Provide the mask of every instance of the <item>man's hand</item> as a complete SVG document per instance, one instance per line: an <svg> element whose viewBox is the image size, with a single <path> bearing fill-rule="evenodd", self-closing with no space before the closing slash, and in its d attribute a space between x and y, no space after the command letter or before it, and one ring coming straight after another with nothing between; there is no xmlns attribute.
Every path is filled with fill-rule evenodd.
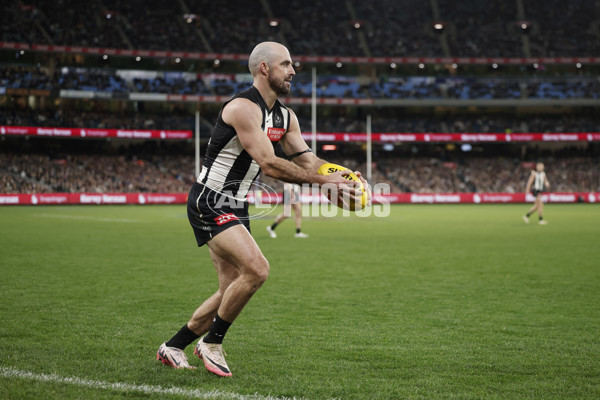
<svg viewBox="0 0 600 400"><path fill-rule="evenodd" d="M363 178L361 173L358 171L354 171L355 175L360 179L367 193L367 203L364 207L369 206L372 204L372 192L370 186L367 181Z"/></svg>
<svg viewBox="0 0 600 400"><path fill-rule="evenodd" d="M343 171L338 171L329 175L321 176L324 178L321 186L324 192L330 194L329 198L332 202L337 199L336 204L341 206L345 209L353 209L356 207L351 207L352 204L362 204L361 200L363 193L358 182L353 181L346 178L344 178L352 172L349 170L345 170ZM365 187L365 190L368 190L368 184L361 176L359 171L357 175Z"/></svg>

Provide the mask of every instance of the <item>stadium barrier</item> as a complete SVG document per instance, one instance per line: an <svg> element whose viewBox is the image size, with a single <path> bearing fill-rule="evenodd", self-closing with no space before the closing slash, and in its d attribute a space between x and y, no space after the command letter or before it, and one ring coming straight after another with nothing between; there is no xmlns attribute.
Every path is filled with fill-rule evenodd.
<svg viewBox="0 0 600 400"><path fill-rule="evenodd" d="M373 142L389 143L400 142L509 142L533 142L537 141L548 142L593 141L600 141L600 133L593 133L588 133L374 133L370 136ZM367 139L367 133L317 133L317 141L348 142L365 142ZM309 132L301 134L305 140L310 140L312 136Z"/></svg>
<svg viewBox="0 0 600 400"><path fill-rule="evenodd" d="M600 132L587 132L583 133L373 133L370 138L374 142L383 143L406 142L496 142L557 142L600 141ZM146 130L70 128L13 126L0 126L0 135L90 138L158 139L181 139L186 140L194 137L191 130ZM317 140L327 142L367 142L367 133L317 133ZM301 135L309 142L312 138L312 134L306 132Z"/></svg>
<svg viewBox="0 0 600 400"><path fill-rule="evenodd" d="M514 57L510 58L502 57L360 57L338 56L318 56L296 55L294 60L306 63L335 63L340 62L346 64L412 64L416 65L422 63L444 65L453 63L471 65L490 65L494 63L505 65L531 65L535 63L544 64L600 64L600 57ZM247 61L249 54L205 53L181 51L143 50L57 45L20 43L16 42L6 42L0 41L0 49L13 50L24 50L40 52L122 56L127 57L179 58L197 60L206 60Z"/></svg>
<svg viewBox="0 0 600 400"><path fill-rule="evenodd" d="M34 194L0 194L0 205L84 205L89 204L93 205L108 204L181 204L187 202L187 193L38 193Z"/></svg>
<svg viewBox="0 0 600 400"><path fill-rule="evenodd" d="M38 194L0 194L0 205L100 205L104 204L113 205L182 204L187 203L187 193L40 193ZM373 195L373 202L377 204L483 204L528 203L533 202L534 198L531 194L519 193L392 193L392 194ZM600 192L579 192L575 193L548 193L543 195L543 200L548 203L595 203L600 202ZM266 195L260 195L258 202L264 204L276 204L284 201L281 193ZM327 202L326 198L322 195L301 195L301 201L307 204ZM249 204L257 204L257 197L254 192L249 192L248 197Z"/></svg>
<svg viewBox="0 0 600 400"><path fill-rule="evenodd" d="M31 127L16 126L0 126L0 135L35 136L58 137L93 138L113 138L136 139L192 139L192 131L188 130L149 130L137 129L133 130L125 129L102 129L80 128Z"/></svg>

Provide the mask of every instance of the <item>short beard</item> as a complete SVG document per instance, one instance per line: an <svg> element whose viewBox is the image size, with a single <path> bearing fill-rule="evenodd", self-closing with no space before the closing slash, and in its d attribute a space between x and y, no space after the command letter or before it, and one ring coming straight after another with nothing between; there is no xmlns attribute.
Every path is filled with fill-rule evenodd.
<svg viewBox="0 0 600 400"><path fill-rule="evenodd" d="M285 85L286 81L273 78L269 74L268 80L270 88L279 96L285 95L289 94L290 90L290 88L289 88Z"/></svg>

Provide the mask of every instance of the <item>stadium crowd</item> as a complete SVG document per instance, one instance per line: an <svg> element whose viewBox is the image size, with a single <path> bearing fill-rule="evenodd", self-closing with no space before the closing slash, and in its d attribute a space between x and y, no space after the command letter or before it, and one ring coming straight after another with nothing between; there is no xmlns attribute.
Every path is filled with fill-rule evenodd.
<svg viewBox="0 0 600 400"><path fill-rule="evenodd" d="M572 114L510 114L506 113L494 114L457 114L426 115L405 114L399 111L397 116L393 112L380 115L372 114L372 132L427 133L538 133L565 132L598 132L600 124L600 117L593 112L589 111L584 113ZM366 119L346 116L324 118L317 120L317 132L341 132L355 133L366 132ZM309 116L298 112L301 127L306 131L311 131L311 122Z"/></svg>
<svg viewBox="0 0 600 400"><path fill-rule="evenodd" d="M372 132L384 133L481 133L532 132L536 133L557 132L597 132L600 125L600 117L592 112L573 114L484 114L396 115L391 111L380 115L374 114L372 120ZM168 113L84 111L64 109L48 110L12 109L0 108L0 125L15 126L61 127L111 129L143 129L194 130L195 117L184 111L173 111ZM365 119L346 115L318 118L317 131L322 132L361 133L366 131ZM201 132L210 132L216 120L218 108L203 113L201 119ZM305 132L311 132L311 120L307 110L301 108L295 110L299 118L301 128Z"/></svg>
<svg viewBox="0 0 600 400"><path fill-rule="evenodd" d="M106 129L135 129L176 130L193 130L195 126L194 116L177 110L169 113L129 112L123 113L114 112L67 110L61 108L54 110L40 110L34 111L26 109L25 110L5 109L0 108L0 125L17 126L60 127ZM201 130L205 132L211 131L214 122L201 118Z"/></svg>
<svg viewBox="0 0 600 400"><path fill-rule="evenodd" d="M75 0L61 0L55 1L30 0L5 5L0 18L0 41L11 42L116 48L131 48L151 50L171 50L216 53L249 53L253 44L265 40L275 40L290 44L295 55L382 56L458 56L475 57L578 56L600 53L597 5L594 1L578 0L532 0L524 2L509 2L478 0L459 2L436 0L429 2L416 2L409 0L381 0L375 3L352 0L340 4L322 0L312 1L310 8L301 0L268 0L251 7L242 0L230 0L226 6L205 0L181 0L177 2L94 0L83 2Z"/></svg>
<svg viewBox="0 0 600 400"><path fill-rule="evenodd" d="M188 190L193 180L193 158L182 160L175 156L147 157L142 158L117 155L92 155L70 154L59 157L52 157L45 154L3 154L0 158L0 169L1 193L39 193L58 192L75 193L80 192L103 193L150 192L183 192Z"/></svg>
<svg viewBox="0 0 600 400"><path fill-rule="evenodd" d="M396 99L519 99L600 99L600 81L594 77L540 77L518 78L430 77L422 76L400 77L383 77L371 83L361 83L357 76L336 76L327 75L319 77L317 85L317 96L321 98L349 98ZM43 69L34 68L10 67L0 69L0 87L55 90L73 90L116 93L155 93L201 95L217 95L230 96L240 90L248 88L251 84L249 79L237 79L235 74L203 74L186 79L179 73L168 73L152 78L136 77L133 72L126 73L109 69L98 69L64 68L61 73L55 72L52 76L48 76ZM291 97L311 97L311 78L306 74L296 76L292 86Z"/></svg>
<svg viewBox="0 0 600 400"><path fill-rule="evenodd" d="M372 116L372 132L384 133L491 133L522 132L526 133L567 132L597 132L600 125L600 116L589 110L580 113L558 114L512 114L506 113L484 114L449 114L431 115L405 114L391 110L380 114L374 112ZM120 129L143 129L194 130L195 117L184 110L172 110L168 112L125 112L85 111L65 109L41 110L0 108L0 125L15 126L62 127L79 128ZM366 131L365 118L343 114L319 118L317 124L317 131L324 132L361 133ZM204 110L201 117L201 132L210 132L215 123L219 107ZM292 107L298 116L301 128L305 132L311 132L311 121L308 109Z"/></svg>
<svg viewBox="0 0 600 400"><path fill-rule="evenodd" d="M194 156L131 154L93 154L67 153L53 156L42 153L3 153L0 158L0 193L92 192L97 193L132 192L187 192L194 181ZM433 192L521 192L532 168L531 164L509 157L487 157L465 156L453 161L444 161L440 158L416 156L412 157L380 157L373 164L373 175L371 183L388 183L392 192L428 193ZM544 159L552 184L552 190L560 192L600 191L600 163L596 157L548 157ZM326 155L329 160L356 170L366 171L366 165L355 157ZM263 176L262 181L280 191L282 183Z"/></svg>
<svg viewBox="0 0 600 400"><path fill-rule="evenodd" d="M55 85L51 78L41 69L14 67L4 68L0 67L0 87L9 88L35 89L38 90L51 90Z"/></svg>
<svg viewBox="0 0 600 400"><path fill-rule="evenodd" d="M475 0L469 2L390 0L375 2L348 0L341 6L325 0L314 0L309 8L302 0L265 0L250 8L245 0L231 0L225 5L204 0L180 0L170 3L154 1L78 0L30 0L6 4L0 17L0 42L216 53L249 53L256 42L274 40L288 44L293 55L461 57L597 56L600 52L600 21L596 2L581 0L538 0L510 2ZM168 104L156 107L161 112L152 112L141 102L133 113L131 103L114 105L131 93L151 93L229 96L249 85L248 74L228 74L118 70L107 68L71 68L59 54L48 65L36 67L0 66L0 94L8 93L0 110L0 125L129 129L194 129L194 119L186 105ZM186 192L194 180L192 156L131 150L124 153L12 151L0 148L0 188L2 193L67 192ZM591 74L574 77L569 71L556 75L523 72L514 76L502 75L460 76L461 68L444 76L427 76L425 68L418 76L365 76L319 75L318 96L324 98L440 100L533 99L600 99L600 81ZM518 158L496 156L479 157L463 155L452 161L444 157L398 156L379 157L373 166L373 182L388 183L393 192L521 192L531 166L524 166ZM598 132L600 118L592 108L533 111L504 109L503 113L457 111L444 114L443 110L412 110L372 107L373 132ZM546 160L554 191L600 191L599 160L591 156L550 158ZM364 107L347 111L320 111L318 132L366 132ZM84 101L58 101L60 91L108 92L111 106L87 106ZM46 90L56 102L39 101L34 110L27 108L25 100L10 106L11 89ZM311 95L310 75L301 71L295 78L291 96L307 98ZM220 106L216 104L203 105L202 131L206 132L213 127ZM365 172L365 165L346 155L336 155L331 160ZM309 107L294 107L305 132L311 128Z"/></svg>

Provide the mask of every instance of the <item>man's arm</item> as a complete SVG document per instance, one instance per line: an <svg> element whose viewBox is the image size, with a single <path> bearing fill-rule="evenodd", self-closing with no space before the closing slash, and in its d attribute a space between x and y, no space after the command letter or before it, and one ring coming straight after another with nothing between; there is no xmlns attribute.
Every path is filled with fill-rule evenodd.
<svg viewBox="0 0 600 400"><path fill-rule="evenodd" d="M547 174L545 174L545 185L547 189L550 189L550 185L549 181L547 177Z"/></svg>
<svg viewBox="0 0 600 400"><path fill-rule="evenodd" d="M280 143L286 155L290 156L309 149L309 147L302 137L298 120L294 112L288 109L290 112L290 125L288 130L281 140ZM319 167L328 161L319 158L312 152L307 152L293 158L293 162L301 168L311 171L317 171Z"/></svg>
<svg viewBox="0 0 600 400"><path fill-rule="evenodd" d="M281 140L280 142L286 155L290 156L298 153L302 153L298 156L294 157L292 161L301 168L311 171L316 171L323 164L328 162L318 157L312 152L306 152L304 151L310 148L302 137L298 120L295 114L292 110L288 109L290 112L290 125L288 130ZM370 187L359 171L355 171L355 174L359 177L368 193L369 205L371 200L371 196Z"/></svg>
<svg viewBox="0 0 600 400"><path fill-rule="evenodd" d="M302 137L297 117L291 109L290 111L290 127L280 142L281 143L285 153L289 156L300 152L304 152L309 147ZM315 171L323 164L327 162L327 161L317 157L313 152L307 152L295 157L292 161L302 168L309 170ZM364 179L359 171L355 171L365 186L368 187L367 181Z"/></svg>
<svg viewBox="0 0 600 400"><path fill-rule="evenodd" d="M225 123L234 128L243 147L258 164L266 175L286 182L302 184L307 183L316 183L320 185L328 183L338 186L349 187L351 183L343 178L343 172L333 174L325 176L316 174L316 169L303 169L291 162L276 156L271 143L266 134L261 130L262 118L262 112L256 104L246 99L238 98L230 102L222 111L222 117Z"/></svg>

